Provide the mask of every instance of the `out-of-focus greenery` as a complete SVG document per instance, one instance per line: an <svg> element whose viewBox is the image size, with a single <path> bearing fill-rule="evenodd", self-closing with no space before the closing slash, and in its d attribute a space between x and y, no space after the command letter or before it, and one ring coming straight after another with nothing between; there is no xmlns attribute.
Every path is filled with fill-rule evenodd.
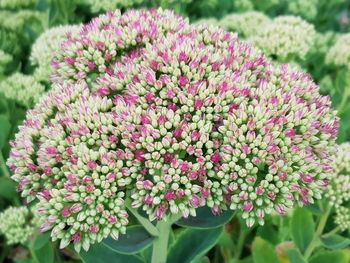
<svg viewBox="0 0 350 263"><path fill-rule="evenodd" d="M285 63L291 63L303 70L309 72L320 87L323 95L329 95L340 119L339 144L350 140L350 0L155 0L0 0L0 212L11 206L21 207L23 203L15 190L15 184L9 179L10 171L4 164L10 149L9 142L14 136L25 115L26 110L30 109L42 93L50 89L49 75L50 71L49 66L51 57L65 33L65 29L87 22L93 17L111 9L145 8L158 7L174 9L178 13L189 18L191 22L199 24L204 23L222 27L229 31L236 32L241 39L252 43L261 49L273 60ZM336 227L337 221L341 221L343 226L350 220L349 209L343 207L337 219L325 200L306 208L292 211L283 219L271 217L264 227L247 229L239 219L235 218L229 223L217 246L209 251L206 257L193 263L213 262L218 263L279 263L306 263L350 263L350 250L349 229L341 232ZM3 226L9 226L14 232L12 238L3 234L0 238L0 262L38 263L63 262L80 262L79 257L70 249L58 250L58 244L50 243L48 235L40 235L32 229L28 230L29 222L21 229L21 225L13 226L10 221L1 221L1 232L5 231ZM9 214L20 223L26 217L30 220L29 210L20 216L16 209L5 212L6 220L12 219ZM30 236L26 241L21 238Z"/></svg>

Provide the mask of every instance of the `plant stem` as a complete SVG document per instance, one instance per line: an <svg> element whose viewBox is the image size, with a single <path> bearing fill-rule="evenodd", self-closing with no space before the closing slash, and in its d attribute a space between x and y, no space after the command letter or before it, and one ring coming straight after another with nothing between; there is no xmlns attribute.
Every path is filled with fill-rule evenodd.
<svg viewBox="0 0 350 263"><path fill-rule="evenodd" d="M350 94L350 88L346 88L341 100L341 101L337 108L339 116L341 113L342 115L342 113L344 109L343 109L346 104L348 98Z"/></svg>
<svg viewBox="0 0 350 263"><path fill-rule="evenodd" d="M4 176L8 177L9 178L10 178L10 174L7 167L2 153L0 149L0 168Z"/></svg>
<svg viewBox="0 0 350 263"><path fill-rule="evenodd" d="M332 235L337 233L340 229L340 227L337 227L335 228L329 232L326 233L321 236L323 237L328 237Z"/></svg>
<svg viewBox="0 0 350 263"><path fill-rule="evenodd" d="M237 260L241 257L242 251L244 244L244 243L246 236L246 231L245 233L244 229L240 229L240 231L235 251L234 259Z"/></svg>
<svg viewBox="0 0 350 263"><path fill-rule="evenodd" d="M322 215L320 219L319 223L313 238L311 242L305 251L304 256L306 260L310 257L315 248L319 245L319 239L321 236L325 227L327 220L331 210L331 206L328 206L325 211Z"/></svg>
<svg viewBox="0 0 350 263"><path fill-rule="evenodd" d="M130 200L126 200L125 203L127 208L136 218L143 227L153 236L157 236L159 235L159 231L150 221L139 214L136 209L132 208L131 206L131 202Z"/></svg>
<svg viewBox="0 0 350 263"><path fill-rule="evenodd" d="M167 257L167 252L169 237L171 229L172 222L171 221L167 222L163 220L162 220L157 223L157 228L159 232L159 236L154 240L153 244L152 259L151 263L166 263Z"/></svg>

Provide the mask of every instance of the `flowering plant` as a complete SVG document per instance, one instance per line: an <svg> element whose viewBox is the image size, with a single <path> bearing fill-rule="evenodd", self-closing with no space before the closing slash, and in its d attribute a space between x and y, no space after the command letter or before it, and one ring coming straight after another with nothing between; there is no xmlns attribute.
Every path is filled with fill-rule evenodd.
<svg viewBox="0 0 350 263"><path fill-rule="evenodd" d="M217 27L190 25L187 20L166 10L130 10L122 14L118 11L101 15L82 27L79 33L69 35L53 58L52 88L28 114L11 144L12 148L7 164L13 173L12 177L18 184L17 189L28 202L37 201L36 208L42 222L40 231L51 231L52 241L60 240L60 249L73 244L85 262L93 262L98 257L117 256L113 252L135 254L153 243L153 250L150 257L153 263L182 262L193 255L174 253L172 249L184 249L183 245L193 240L193 248L200 250L199 257L211 247L223 230L223 226L236 212L249 228L257 224L264 225L265 217L271 214L284 214L293 207L311 204L320 199L332 172L331 158L334 153L338 122L328 97L320 95L318 87L307 74L285 64L274 64L257 49L238 40L237 36ZM175 241L170 241L173 224L188 229ZM137 256L129 256L128 260L140 261ZM202 232L195 228L206 228ZM208 238L200 242L201 236Z"/></svg>

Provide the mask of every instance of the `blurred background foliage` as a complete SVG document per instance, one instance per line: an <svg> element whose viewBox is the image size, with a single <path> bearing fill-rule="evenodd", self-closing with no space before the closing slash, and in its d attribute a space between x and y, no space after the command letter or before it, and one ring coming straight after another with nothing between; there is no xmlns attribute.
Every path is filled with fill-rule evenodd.
<svg viewBox="0 0 350 263"><path fill-rule="evenodd" d="M125 12L128 8L157 7L173 9L178 13L189 18L191 22L220 26L232 32L237 32L240 38L254 44L278 63L290 63L297 67L310 73L314 79L320 86L322 94L330 96L340 118L339 144L350 139L350 0L156 0L0 0L0 190L0 211L12 205L17 207L21 202L5 164L10 148L9 142L14 136L27 111L39 100L41 94L49 89L50 60L67 32L65 25L77 25L87 22L96 15L118 8ZM293 224L306 230L315 228L313 218L319 218L324 211L321 206L314 205L283 218L271 218L265 226L249 230L236 218L229 223L217 246L210 251L200 262L254 262L258 263L291 262L290 258L298 259L298 252L289 257L283 252L288 248L294 248L290 241L297 234L293 229ZM3 236L0 237L0 262L72 262L80 260L69 248L57 253L56 244L51 244L47 235L36 235L20 245L9 244ZM335 252L321 251L321 255L315 257L309 262L316 263L346 263L348 259L343 252L333 255ZM14 237L22 229L16 228L28 215L28 211L15 211L17 224L3 223L7 229L14 227ZM336 249L350 247L349 239L339 239ZM252 250L252 255L243 260L238 260L237 254L250 255ZM333 229L332 221L323 227ZM253 240L255 234L261 237ZM329 243L334 249L334 242ZM237 250L232 252L232 246Z"/></svg>

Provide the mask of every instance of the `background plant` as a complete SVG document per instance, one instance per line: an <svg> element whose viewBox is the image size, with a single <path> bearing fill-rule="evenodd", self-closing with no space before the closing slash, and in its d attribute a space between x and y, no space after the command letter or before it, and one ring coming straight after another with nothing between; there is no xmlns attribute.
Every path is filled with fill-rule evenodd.
<svg viewBox="0 0 350 263"><path fill-rule="evenodd" d="M189 17L191 21L201 23L206 19L229 30L237 31L240 37L252 42L250 38L266 34L255 30L262 21L271 24L271 28L278 28L274 23L280 17L292 15L300 16L308 26L314 28L315 34L307 34L310 39L306 45L283 45L283 56L271 53L262 46L260 48L278 62L286 62L310 73L321 87L321 93L331 95L333 107L337 108L340 121L339 144L349 140L348 109L349 83L348 55L349 51L346 39L349 28L349 4L345 1L214 1L126 1L108 1L111 7L96 1L39 1L0 1L1 14L0 39L0 73L1 77L0 91L3 95L0 99L0 116L1 178L0 205L3 210L12 205L19 206L24 203L16 192L14 183L8 179L11 173L4 164L8 156L10 148L8 141L13 138L25 116L25 111L33 106L43 92L52 88L45 72L49 67L42 67L33 58L35 53L33 45L41 33L59 25L78 25L111 8L120 8L124 11L132 7L154 7L173 8L177 12ZM200 228L212 227L206 230L195 228L190 228L183 231L177 227L173 227L174 233L170 235L170 255L178 263L180 254L189 257L185 262L216 262L348 262L349 235L348 224L349 220L348 203L343 201L339 207L326 199L324 201L293 211L289 211L285 217L268 216L263 227L247 228L239 216L227 214L220 223L215 221L219 218L212 218L203 224ZM63 250L58 250L58 244L49 242L48 235L39 235L35 230L32 237L20 245L7 244L4 236L2 250L2 257L16 261L39 262L80 261L79 257L69 247ZM115 248L117 252L103 246L91 249L90 253L103 253L102 262L118 254L121 260L138 261L140 256L146 258L151 252L149 245L155 239L148 233L137 227L129 229L131 239L120 240L121 248ZM199 247L197 251L190 250L189 236L198 240ZM132 223L143 219L136 213L129 219ZM83 253L79 256L88 263L90 259L89 255ZM274 30L277 38L285 36L282 31ZM244 12L258 12L255 19ZM214 226L226 223L224 231ZM344 188L340 193L344 197L349 189ZM135 252L140 254L135 257L124 255ZM203 211L203 216L198 218L208 218L207 211ZM128 244L137 244L141 240L148 240L138 246ZM346 182L346 173L339 171L344 176L342 182ZM230 24L230 16L237 21ZM344 165L347 159L339 158ZM292 36L297 36L292 28ZM50 43L39 44L49 46ZM297 51L302 47L303 52ZM219 240L218 245L212 246ZM187 245L182 247L179 243Z"/></svg>

